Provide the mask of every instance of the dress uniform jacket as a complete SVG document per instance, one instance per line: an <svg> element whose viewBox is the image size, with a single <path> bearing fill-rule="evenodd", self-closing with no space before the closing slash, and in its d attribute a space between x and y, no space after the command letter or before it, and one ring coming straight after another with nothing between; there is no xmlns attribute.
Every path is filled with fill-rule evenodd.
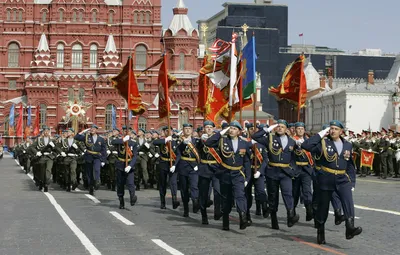
<svg viewBox="0 0 400 255"><path fill-rule="evenodd" d="M200 140L196 138L191 138L190 144L186 144L182 141L177 147L176 152L177 158L174 165L175 165L180 175L184 176L188 176L193 170L194 172L195 167L199 165L200 161L200 155L197 148L199 146Z"/></svg>
<svg viewBox="0 0 400 255"><path fill-rule="evenodd" d="M95 144L93 141L93 136L88 133L84 134L76 134L75 139L79 141L83 141L86 147L86 151L84 155L84 158L86 162L93 162L95 159L99 159L101 162L105 162L107 157L106 152L106 142L104 138L98 135Z"/></svg>
<svg viewBox="0 0 400 255"><path fill-rule="evenodd" d="M215 157L211 153L210 149L215 151L215 153L217 153L218 160L221 160L218 150L214 148L210 148L205 145L203 141L199 141L197 145L197 151L199 152L200 156L200 161L198 173L199 175L205 178L211 178L217 173L219 168L218 165L219 165Z"/></svg>

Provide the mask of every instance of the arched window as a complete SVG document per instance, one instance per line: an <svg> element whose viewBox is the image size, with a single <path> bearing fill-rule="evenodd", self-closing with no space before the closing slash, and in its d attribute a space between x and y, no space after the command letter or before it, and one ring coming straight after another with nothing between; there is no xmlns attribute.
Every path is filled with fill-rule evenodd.
<svg viewBox="0 0 400 255"><path fill-rule="evenodd" d="M145 18L146 24L150 24L150 12L146 12L145 14Z"/></svg>
<svg viewBox="0 0 400 255"><path fill-rule="evenodd" d="M95 23L97 22L97 10L93 10L92 13L92 22Z"/></svg>
<svg viewBox="0 0 400 255"><path fill-rule="evenodd" d="M63 9L59 9L59 22L63 22L64 10Z"/></svg>
<svg viewBox="0 0 400 255"><path fill-rule="evenodd" d="M184 124L189 123L189 111L186 107L185 109L181 110L179 116L180 125L182 126ZM181 128L180 126L179 128Z"/></svg>
<svg viewBox="0 0 400 255"><path fill-rule="evenodd" d="M60 42L57 46L57 68L63 68L64 66L64 45L61 43Z"/></svg>
<svg viewBox="0 0 400 255"><path fill-rule="evenodd" d="M77 12L78 11L74 10L73 11L72 21L75 22L77 21Z"/></svg>
<svg viewBox="0 0 400 255"><path fill-rule="evenodd" d="M135 69L145 69L147 65L147 49L142 45L138 45L135 50L136 62Z"/></svg>
<svg viewBox="0 0 400 255"><path fill-rule="evenodd" d="M47 11L43 11L42 16L42 23L43 23L47 22Z"/></svg>
<svg viewBox="0 0 400 255"><path fill-rule="evenodd" d="M10 43L8 47L8 67L18 67L19 65L19 51L20 51L19 47L17 43Z"/></svg>
<svg viewBox="0 0 400 255"><path fill-rule="evenodd" d="M139 14L140 24L143 24L144 22L144 16L143 12L140 12Z"/></svg>
<svg viewBox="0 0 400 255"><path fill-rule="evenodd" d="M113 24L114 20L113 17L114 19L114 13L115 12L111 11L109 13L109 22L107 23L112 24Z"/></svg>
<svg viewBox="0 0 400 255"><path fill-rule="evenodd" d="M80 88L79 91L79 101L83 102L85 95L85 89L84 88Z"/></svg>
<svg viewBox="0 0 400 255"><path fill-rule="evenodd" d="M82 68L82 46L79 44L74 44L72 48L72 68Z"/></svg>
<svg viewBox="0 0 400 255"><path fill-rule="evenodd" d="M97 45L95 44L91 44L90 49L90 68L96 68L97 66Z"/></svg>
<svg viewBox="0 0 400 255"><path fill-rule="evenodd" d="M113 128L112 125L113 123L112 118L112 114L113 108L116 109L114 105L110 104L109 103L106 107L105 116L105 130L109 130Z"/></svg>
<svg viewBox="0 0 400 255"><path fill-rule="evenodd" d="M185 55L182 51L179 55L180 62L178 63L180 63L179 68L179 70L185 70Z"/></svg>
<svg viewBox="0 0 400 255"><path fill-rule="evenodd" d="M73 102L74 100L74 90L71 86L69 89L68 87L68 100L69 102Z"/></svg>
<svg viewBox="0 0 400 255"><path fill-rule="evenodd" d="M79 16L79 22L83 22L83 11L79 11L78 18Z"/></svg>
<svg viewBox="0 0 400 255"><path fill-rule="evenodd" d="M13 11L13 21L17 21L17 11L15 8Z"/></svg>
<svg viewBox="0 0 400 255"><path fill-rule="evenodd" d="M9 21L11 20L11 11L8 9L7 8L6 20Z"/></svg>
<svg viewBox="0 0 400 255"><path fill-rule="evenodd" d="M18 21L21 22L23 21L23 12L24 11L20 10L19 11Z"/></svg>
<svg viewBox="0 0 400 255"><path fill-rule="evenodd" d="M138 123L138 127L139 129L143 129L146 130L147 124L147 120L146 118L141 116L140 118L139 116Z"/></svg>
<svg viewBox="0 0 400 255"><path fill-rule="evenodd" d="M44 128L42 127L46 125L46 121L47 115L46 117L47 110L47 106L44 104L40 104L40 128Z"/></svg>
<svg viewBox="0 0 400 255"><path fill-rule="evenodd" d="M136 24L138 23L138 13L136 10L133 15L133 23Z"/></svg>

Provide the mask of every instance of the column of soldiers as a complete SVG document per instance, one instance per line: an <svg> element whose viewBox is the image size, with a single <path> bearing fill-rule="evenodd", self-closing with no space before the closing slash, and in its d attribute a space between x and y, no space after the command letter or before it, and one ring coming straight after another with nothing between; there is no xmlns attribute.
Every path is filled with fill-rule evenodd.
<svg viewBox="0 0 400 255"><path fill-rule="evenodd" d="M397 151L397 143L392 141L393 137L387 136L374 143L367 133L361 141L349 136L349 143L342 135L344 128L340 122L332 121L329 126L311 138L306 135L304 123L289 124L284 120L278 120L276 124L270 126L256 125L249 123L244 128L236 121L223 125L222 130L216 130L213 122L205 121L203 127L194 130L192 125L185 123L182 127L182 131L174 130L166 126L161 129L161 133L140 129L137 134L131 128L124 126L121 131L115 127L103 137L97 134L99 128L95 125L75 135L75 130L69 129L56 139L51 137L49 128L44 127L41 135L33 141L28 139L16 148L16 155L28 173L32 167L35 182L39 189L47 192L51 179L67 191L74 190L83 181L83 185L92 196L102 183L117 193L121 209L125 208L124 194L126 185L129 193L131 207L137 203L136 191L150 188L156 183L160 196L160 209L166 209L167 203L166 199L167 187L170 187L173 209L177 209L181 204L176 193L180 189L184 217L189 217L189 205L192 200L192 213L201 212L202 224L209 224L207 209L213 204L214 221L222 219L222 229L228 231L230 227L229 217L233 207L238 213L240 230L249 227L252 223L250 211L255 193L256 215L261 215L265 218L270 217L272 229L279 229L278 216L279 194L280 190L286 210L287 227L292 227L300 220L296 210L300 200L306 206L306 221L314 220L314 225L317 229L317 240L319 244L325 244L325 234L324 227L328 214L330 200L334 208L336 226L346 221L346 238L350 239L361 233L362 229L354 226L354 206L351 192L355 185L355 173L357 168L351 152L362 149L372 151L379 150L381 157L389 166L389 150ZM367 175L372 169L361 169L361 176Z"/></svg>

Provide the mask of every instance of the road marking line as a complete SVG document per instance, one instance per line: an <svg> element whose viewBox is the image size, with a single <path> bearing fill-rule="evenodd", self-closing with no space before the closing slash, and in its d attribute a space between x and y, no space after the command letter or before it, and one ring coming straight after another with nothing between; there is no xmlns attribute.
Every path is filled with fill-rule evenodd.
<svg viewBox="0 0 400 255"><path fill-rule="evenodd" d="M391 184L396 184L396 182L388 182L384 181L370 180L360 180L358 177L357 181L360 182L367 182L376 183Z"/></svg>
<svg viewBox="0 0 400 255"><path fill-rule="evenodd" d="M87 237L75 224L66 213L63 209L57 202L53 196L50 193L46 192L42 192L46 195L61 217L67 225L79 239L89 253L93 255L101 255L100 251L99 251Z"/></svg>
<svg viewBox="0 0 400 255"><path fill-rule="evenodd" d="M386 210L373 208L368 207L359 205L354 205L355 208L363 210L372 211L381 212L395 215L400 216L400 212L390 210Z"/></svg>
<svg viewBox="0 0 400 255"><path fill-rule="evenodd" d="M110 215L111 214L115 217L121 221L125 224L129 226L135 225L135 224L127 219L117 212L113 211L110 211Z"/></svg>
<svg viewBox="0 0 400 255"><path fill-rule="evenodd" d="M334 212L330 211L328 212L333 215L334 215ZM360 219L360 217L355 216L354 218L356 219Z"/></svg>
<svg viewBox="0 0 400 255"><path fill-rule="evenodd" d="M15 161L19 166L20 164L16 158Z"/></svg>
<svg viewBox="0 0 400 255"><path fill-rule="evenodd" d="M85 194L85 196L92 200L93 202L97 204L101 203L97 198L89 194Z"/></svg>
<svg viewBox="0 0 400 255"><path fill-rule="evenodd" d="M324 250L324 251L339 255L346 255L346 254L324 246L313 243L307 242L299 238L295 237L291 237L293 240L302 244L304 244L317 249Z"/></svg>
<svg viewBox="0 0 400 255"><path fill-rule="evenodd" d="M175 255L184 255L184 254L173 248L161 240L159 239L152 239L153 242L170 253L170 254Z"/></svg>

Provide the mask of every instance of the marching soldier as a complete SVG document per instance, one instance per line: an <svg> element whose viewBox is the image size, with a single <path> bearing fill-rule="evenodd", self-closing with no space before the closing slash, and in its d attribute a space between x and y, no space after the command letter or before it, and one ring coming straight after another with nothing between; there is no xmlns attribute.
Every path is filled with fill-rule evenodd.
<svg viewBox="0 0 400 255"><path fill-rule="evenodd" d="M197 148L199 145L199 139L192 137L193 130L193 126L190 124L183 124L183 131L182 142L177 148L176 152L177 158L175 163L172 167L177 169L179 176L179 181L181 189L181 196L184 207L184 212L183 217L189 217L189 189L193 205L193 213L197 213L199 209L199 203L198 198L199 194L198 185L198 165L200 162L200 156Z"/></svg>
<svg viewBox="0 0 400 255"><path fill-rule="evenodd" d="M118 152L112 142L114 139L118 139L119 137L120 130L116 127L112 130L112 134L107 138L107 162L105 168L107 172L108 180L107 184L107 188L113 190L111 191L115 191L116 179L115 163L117 162L118 158Z"/></svg>
<svg viewBox="0 0 400 255"><path fill-rule="evenodd" d="M385 179L387 178L389 171L389 173L393 172L393 160L392 158L393 154L390 145L390 139L387 135L386 137L387 132L383 127L381 132L383 136L379 141L378 143L378 147L380 155L380 161L381 165L380 174L380 178Z"/></svg>
<svg viewBox="0 0 400 255"><path fill-rule="evenodd" d="M295 158L294 150L295 142L293 139L286 134L288 127L288 123L284 120L278 120L277 124L273 125L268 128L263 128L252 136L253 139L263 145L268 149L268 156L269 160L266 172L267 187L270 210L271 210L271 224L273 229L279 229L277 215L279 200L279 187L281 190L287 213L287 226L292 227L299 219L299 215L295 214L292 189L292 178L299 175L299 172L294 162ZM277 127L275 135L271 133Z"/></svg>
<svg viewBox="0 0 400 255"><path fill-rule="evenodd" d="M363 150L370 152L373 152L374 145L373 141L372 141L369 133L367 133L365 138L360 141L360 159L363 155ZM359 177L365 177L370 174L371 170L372 170L371 167L370 167L363 165L360 170L361 170ZM361 158L360 160L362 160Z"/></svg>
<svg viewBox="0 0 400 255"><path fill-rule="evenodd" d="M199 178L198 182L199 186L199 199L200 209L202 217L202 224L208 225L208 218L206 210L208 206L210 184L213 183L214 194L214 219L218 220L222 217L221 208L221 201L220 188L219 181L213 182L213 178L217 173L219 168L217 164L221 164L222 160L215 148L210 148L204 145L204 141L208 139L214 132L215 124L211 121L204 121L204 133L202 136L202 141L198 145L198 150L201 158L198 172Z"/></svg>
<svg viewBox="0 0 400 255"><path fill-rule="evenodd" d="M232 209L233 198L236 202L236 207L239 214L240 224L240 229L245 229L248 225L246 216L247 208L247 203L244 189L250 180L251 171L250 156L251 154L248 142L239 137L242 127L236 120L230 123L228 128L214 134L203 143L208 147L216 148L220 151L222 161L220 167L222 173L220 176L220 185L222 201L223 225L223 230L229 230L229 215Z"/></svg>
<svg viewBox="0 0 400 255"><path fill-rule="evenodd" d="M352 145L340 136L344 128L341 122L335 120L330 122L330 127L325 129L302 143L302 148L308 151L313 152L320 156L321 169L317 174L317 181L319 185L319 195L317 212L315 216L317 225L317 240L318 244L325 244L325 224L329 211L329 202L332 198L332 194L335 190L339 196L342 203L346 222L346 239L351 239L362 232L361 227L354 227L354 206L352 194L352 188L354 188L356 175L354 165L352 158ZM329 130L329 135L327 139L323 138Z"/></svg>
<svg viewBox="0 0 400 255"><path fill-rule="evenodd" d="M28 174L30 171L31 163L31 159L28 153L28 150L31 145L32 145L32 141L30 137L28 137L25 142L23 142L21 146L22 152L21 158L20 162L22 167L23 165L26 174Z"/></svg>
<svg viewBox="0 0 400 255"><path fill-rule="evenodd" d="M144 189L148 189L148 179L149 181L148 166L149 156L151 144L149 143L151 142L148 136L146 131L140 128L138 132L138 136L135 140L139 147L138 150L138 158L136 162L136 168L137 172L135 178L136 176L136 189L140 191L140 186L143 181L144 183Z"/></svg>
<svg viewBox="0 0 400 255"><path fill-rule="evenodd" d="M93 124L91 128L84 130L76 135L75 139L79 141L83 141L85 143L86 151L84 156L85 162L85 170L88 180L89 194L94 196L94 189L98 190L100 183L100 168L105 165L106 155L106 142L102 137L97 134L98 127ZM90 130L90 134L86 132Z"/></svg>

